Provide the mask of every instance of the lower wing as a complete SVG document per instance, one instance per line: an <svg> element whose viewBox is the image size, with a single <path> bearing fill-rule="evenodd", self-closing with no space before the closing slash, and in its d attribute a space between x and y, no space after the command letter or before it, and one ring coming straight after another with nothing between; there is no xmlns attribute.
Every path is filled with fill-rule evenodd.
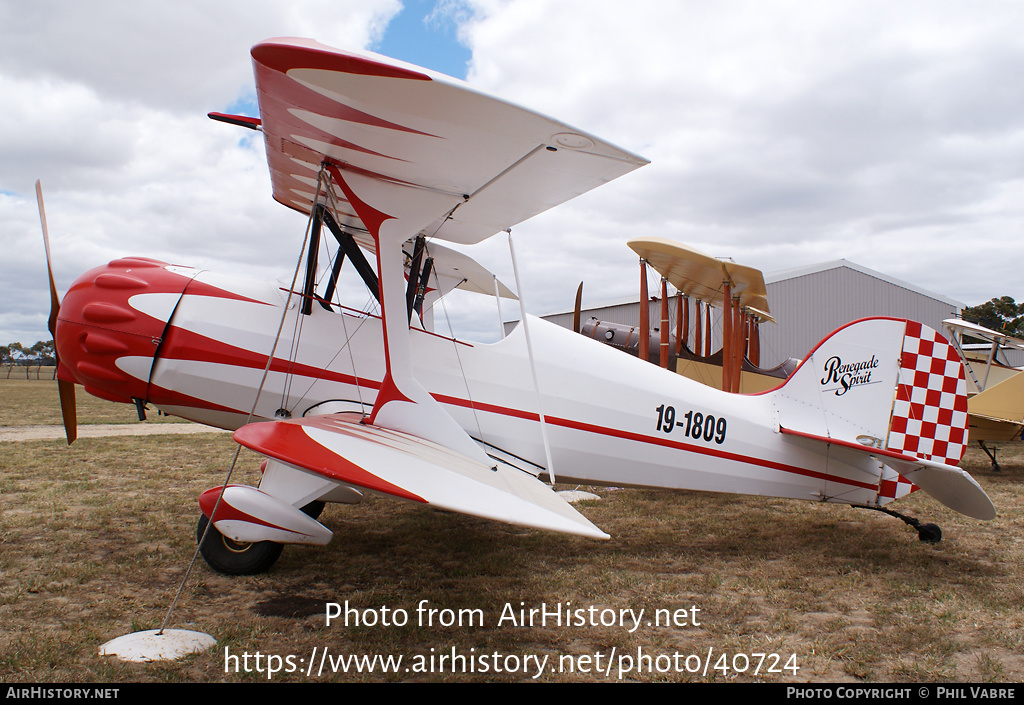
<svg viewBox="0 0 1024 705"><path fill-rule="evenodd" d="M431 505L438 508L519 525L605 539L610 538L533 475L499 462L489 467L469 459L442 446L402 432L360 423L356 417L333 414L301 419L250 424L239 429L234 436L241 445L286 464L315 473L341 484Z"/></svg>

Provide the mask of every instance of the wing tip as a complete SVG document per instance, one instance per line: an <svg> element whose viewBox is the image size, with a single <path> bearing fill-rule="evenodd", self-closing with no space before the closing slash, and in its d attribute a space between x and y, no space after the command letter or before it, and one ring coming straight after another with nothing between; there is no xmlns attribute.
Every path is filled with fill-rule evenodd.
<svg viewBox="0 0 1024 705"><path fill-rule="evenodd" d="M412 67L376 54L350 51L334 48L311 39L292 37L279 37L265 40L254 45L250 52L254 62L271 70L286 74L293 69L317 69L384 78L392 78L431 82L432 77Z"/></svg>

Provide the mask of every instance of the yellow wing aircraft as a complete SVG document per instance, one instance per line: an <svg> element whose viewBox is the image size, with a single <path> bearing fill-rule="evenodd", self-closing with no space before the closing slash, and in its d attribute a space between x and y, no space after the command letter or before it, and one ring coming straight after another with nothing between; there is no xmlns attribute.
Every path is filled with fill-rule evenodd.
<svg viewBox="0 0 1024 705"><path fill-rule="evenodd" d="M641 259L641 300L648 300L647 267L654 269L661 277L661 322L656 337L651 333L648 318L642 314L637 328L592 319L579 330L585 335L601 340L709 386L736 393L759 393L781 385L799 362L792 358L773 369L760 369L759 324L765 321L772 322L763 275L758 269L710 256L692 247L659 236L630 239L627 244ZM712 308L722 308L722 348L712 352ZM678 291L674 336L670 330L667 284ZM657 345L657 356L649 349Z"/></svg>
<svg viewBox="0 0 1024 705"><path fill-rule="evenodd" d="M1024 376L1020 370L999 359L1000 349L1006 347L1024 350L1023 340L959 319L951 319L942 321L952 334L951 340L962 358L967 375L970 440L976 440L990 459L994 470L999 471L995 447L990 449L985 442L1006 442L1019 439L1024 429ZM988 350L971 349L970 345L964 342L965 338L979 339L989 344Z"/></svg>

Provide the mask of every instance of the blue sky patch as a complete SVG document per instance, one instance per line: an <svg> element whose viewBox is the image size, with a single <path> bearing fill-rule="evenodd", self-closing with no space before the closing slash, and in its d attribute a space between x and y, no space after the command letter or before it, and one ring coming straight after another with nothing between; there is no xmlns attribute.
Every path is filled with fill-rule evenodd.
<svg viewBox="0 0 1024 705"><path fill-rule="evenodd" d="M456 14L459 10L458 4L443 0L405 0L404 7L388 24L382 39L370 48L375 52L465 80L469 63L472 55L470 50L457 40Z"/></svg>

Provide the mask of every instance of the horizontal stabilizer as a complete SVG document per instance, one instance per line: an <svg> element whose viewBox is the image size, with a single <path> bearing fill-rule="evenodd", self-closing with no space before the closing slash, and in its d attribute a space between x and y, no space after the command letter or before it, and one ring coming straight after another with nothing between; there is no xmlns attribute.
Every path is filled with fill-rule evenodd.
<svg viewBox="0 0 1024 705"><path fill-rule="evenodd" d="M918 459L903 466L895 464L895 468L903 477L916 485L943 504L967 516L983 520L990 520L996 518L996 510L991 500L973 477L958 467Z"/></svg>
<svg viewBox="0 0 1024 705"><path fill-rule="evenodd" d="M903 478L913 483L946 506L968 516L983 520L990 520L996 517L996 510L991 500L973 477L960 468L893 451L849 441L796 431L783 427L779 430L784 434L807 438L852 449L875 457L897 471Z"/></svg>
<svg viewBox="0 0 1024 705"><path fill-rule="evenodd" d="M485 466L439 445L405 433L369 425L336 414L294 420L249 424L236 431L234 438L240 444L267 456L320 474L343 483L448 510L524 526L604 539L609 537L534 476L504 465Z"/></svg>

